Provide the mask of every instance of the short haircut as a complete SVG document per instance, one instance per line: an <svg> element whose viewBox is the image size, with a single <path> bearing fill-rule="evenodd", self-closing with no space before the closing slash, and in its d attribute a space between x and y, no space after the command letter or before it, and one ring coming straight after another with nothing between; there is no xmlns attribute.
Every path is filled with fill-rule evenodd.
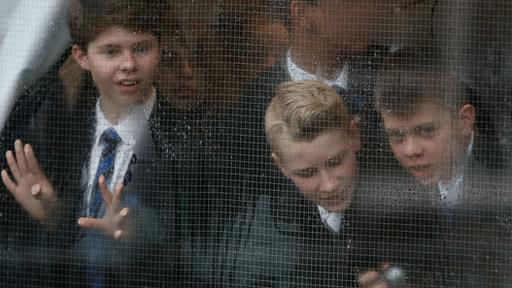
<svg viewBox="0 0 512 288"><path fill-rule="evenodd" d="M167 1L159 0L144 1L124 0L72 0L69 7L68 21L72 42L86 51L87 45L106 29L113 26L117 26L138 32L150 33L160 41L161 31L166 31L162 17L162 13L165 9L169 9Z"/></svg>
<svg viewBox="0 0 512 288"><path fill-rule="evenodd" d="M470 96L467 87L454 69L454 65L447 60L442 58L439 52L425 49L407 49L397 52L385 60L383 67L379 72L375 93L376 105L377 109L381 113L399 117L405 117L410 116L417 112L425 103L433 103L445 109L455 113L467 102Z"/></svg>
<svg viewBox="0 0 512 288"><path fill-rule="evenodd" d="M343 96L337 94L335 89L320 81L289 81L283 83L277 87L276 93L267 110L265 120L265 129L268 141L273 151L279 154L283 143L289 141L302 141L311 142L322 133L331 130L340 130L348 134L350 131L350 117L346 107L342 100Z"/></svg>

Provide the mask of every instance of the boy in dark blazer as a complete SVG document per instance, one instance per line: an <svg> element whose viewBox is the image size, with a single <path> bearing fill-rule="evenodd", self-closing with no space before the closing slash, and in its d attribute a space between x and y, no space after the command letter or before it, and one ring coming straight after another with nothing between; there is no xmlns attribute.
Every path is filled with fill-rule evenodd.
<svg viewBox="0 0 512 288"><path fill-rule="evenodd" d="M223 287L354 287L360 258L355 245L359 234L363 233L365 223L358 213L359 172L359 167L356 156L360 148L358 124L348 112L342 100L333 88L319 81L289 81L278 86L275 97L267 109L265 126L267 138L273 152L267 156L273 159L282 174L275 176L285 178L277 188L252 200L248 195L245 208L236 215L222 220L226 222L218 238L206 250L205 256L195 267L196 283L216 284Z"/></svg>
<svg viewBox="0 0 512 288"><path fill-rule="evenodd" d="M172 285L175 253L174 200L175 189L184 189L185 185L179 181L185 173L175 167L186 166L182 160L186 158L185 127L154 86L154 79L158 69L161 50L160 35L164 29L160 18L163 2L134 3L130 1L72 1L70 5L69 24L73 42L71 56L60 71L62 80L52 89L56 94L46 100L38 113L29 145L16 140L14 148L6 153L9 170L2 170L2 180L19 206L5 212L16 213L9 226L8 253L3 264L14 272L2 280L9 286L22 286L30 284L51 287L62 285L69 287L126 285L130 287Z"/></svg>
<svg viewBox="0 0 512 288"><path fill-rule="evenodd" d="M394 252L403 256L420 255L424 263L389 257L388 261L403 261L409 276L427 271L432 272L416 279L410 278L412 284L422 287L432 284L438 287L507 287L510 283L511 256L510 235L510 178L496 155L502 153L496 140L489 136L488 131L478 129L478 110L479 100L473 89L463 82L454 70L453 65L434 49L423 51L417 48L412 50L406 49L389 59L379 75L376 92L377 107L384 120L384 126L393 154L408 175L396 181L396 188L388 191L392 193L372 195L371 201L381 204L382 211L392 211L396 234L395 240L408 238L404 235L422 234L416 246L403 247ZM367 273L362 282L368 287L387 284L379 283L381 278L369 277ZM418 225L426 220L429 224Z"/></svg>

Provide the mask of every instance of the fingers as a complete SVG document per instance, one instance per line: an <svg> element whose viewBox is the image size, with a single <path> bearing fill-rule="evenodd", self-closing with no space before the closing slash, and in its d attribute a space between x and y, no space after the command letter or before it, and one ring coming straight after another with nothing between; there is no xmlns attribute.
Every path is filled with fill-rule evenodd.
<svg viewBox="0 0 512 288"><path fill-rule="evenodd" d="M110 206L112 202L112 195L107 185L105 177L102 175L100 175L98 180L98 184L104 201L106 205L106 206Z"/></svg>
<svg viewBox="0 0 512 288"><path fill-rule="evenodd" d="M43 189L41 183L37 183L31 187L31 193L33 197L39 198L39 196L43 193L41 193Z"/></svg>
<svg viewBox="0 0 512 288"><path fill-rule="evenodd" d="M372 270L367 272L366 272L361 275L360 276L358 280L360 287L367 288L389 288L389 287L388 283L387 283L381 279L381 275L378 271Z"/></svg>
<svg viewBox="0 0 512 288"><path fill-rule="evenodd" d="M121 228L125 226L124 224L124 220L128 218L125 216L127 216L129 212L128 208L124 207L115 217L115 223L117 223L117 225L116 226L120 228L114 232L114 239L118 240L122 236L124 236L124 229Z"/></svg>
<svg viewBox="0 0 512 288"><path fill-rule="evenodd" d="M123 192L124 188L124 185L120 183L118 183L114 189L114 194L112 200L112 209L113 207L114 211L118 211L120 209L122 192Z"/></svg>
<svg viewBox="0 0 512 288"><path fill-rule="evenodd" d="M363 273L360 277L359 276L358 282L361 287L371 287L368 285L370 285L376 282L380 277L380 273L374 270Z"/></svg>
<svg viewBox="0 0 512 288"><path fill-rule="evenodd" d="M31 145L29 144L25 144L24 148L28 170L35 174L44 174L42 169L40 167L36 156Z"/></svg>
<svg viewBox="0 0 512 288"><path fill-rule="evenodd" d="M103 227L103 219L91 218L82 217L78 219L78 225L84 228L93 229L104 230Z"/></svg>
<svg viewBox="0 0 512 288"><path fill-rule="evenodd" d="M129 209L126 207L124 207L119 213L114 216L114 221L118 227L121 227L123 223L124 218L125 219L129 212Z"/></svg>
<svg viewBox="0 0 512 288"><path fill-rule="evenodd" d="M114 189L114 193L111 193L111 192L107 185L105 177L102 175L99 176L98 183L99 187L102 194L103 199L106 205L111 207L114 211L118 211L120 206L122 193L124 189L124 185L121 183L116 184L115 188Z"/></svg>
<svg viewBox="0 0 512 288"><path fill-rule="evenodd" d="M6 159L8 163L9 168L14 178L17 182L21 179L21 176L16 159L14 156L13 152L9 150L9 151L6 152Z"/></svg>
<svg viewBox="0 0 512 288"><path fill-rule="evenodd" d="M382 281L380 281L370 284L373 285L368 287L375 288L389 288L388 284L386 282Z"/></svg>
<svg viewBox="0 0 512 288"><path fill-rule="evenodd" d="M25 175L28 171L25 154L22 141L18 139L18 140L15 141L15 148L16 160L18 167L18 168L20 175Z"/></svg>
<svg viewBox="0 0 512 288"><path fill-rule="evenodd" d="M6 170L5 169L1 171L1 177L4 184L10 192L14 195L15 195L16 189L16 185L11 179L8 174Z"/></svg>
<svg viewBox="0 0 512 288"><path fill-rule="evenodd" d="M90 229L94 229L102 231L108 235L112 236L116 240L125 235L123 228L122 230L124 220L126 219L129 213L129 209L125 207L118 213L109 219L108 216L100 219L96 218L90 218L82 217L78 219L78 225L84 228Z"/></svg>
<svg viewBox="0 0 512 288"><path fill-rule="evenodd" d="M6 157L8 164L15 181L19 182L22 177L28 173L38 173L42 174L42 171L39 165L36 157L31 145L27 144L23 145L22 141L18 139L14 144L14 154L10 150L6 152Z"/></svg>

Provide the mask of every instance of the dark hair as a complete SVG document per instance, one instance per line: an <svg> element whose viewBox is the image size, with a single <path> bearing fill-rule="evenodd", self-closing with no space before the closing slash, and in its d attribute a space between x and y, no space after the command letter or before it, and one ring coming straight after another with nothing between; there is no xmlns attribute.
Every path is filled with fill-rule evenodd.
<svg viewBox="0 0 512 288"><path fill-rule="evenodd" d="M401 117L410 115L418 111L422 104L429 103L434 103L448 110L455 112L467 102L470 97L470 91L465 84L454 68L454 64L443 58L440 52L434 49L410 48L405 48L385 59L383 66L379 73L377 81L375 96L376 100L376 106L379 112Z"/></svg>
<svg viewBox="0 0 512 288"><path fill-rule="evenodd" d="M69 28L73 44L75 44L86 50L89 43L95 39L102 31L111 26L118 26L132 30L136 32L146 32L151 34L160 40L162 31L166 31L161 12L166 10L168 5L166 1L158 0L141 0L137 1L131 0L72 0L69 7L68 20Z"/></svg>
<svg viewBox="0 0 512 288"><path fill-rule="evenodd" d="M177 17L175 17L171 1L161 0L71 0L68 13L68 21L72 42L85 51L89 43L95 39L101 32L109 27L118 26L137 32L151 33L165 49L169 49L166 42L179 42L178 46L183 44L182 28ZM59 71L59 75L64 87L68 109L74 110L80 101L90 102L90 94L95 88L91 78L70 55Z"/></svg>

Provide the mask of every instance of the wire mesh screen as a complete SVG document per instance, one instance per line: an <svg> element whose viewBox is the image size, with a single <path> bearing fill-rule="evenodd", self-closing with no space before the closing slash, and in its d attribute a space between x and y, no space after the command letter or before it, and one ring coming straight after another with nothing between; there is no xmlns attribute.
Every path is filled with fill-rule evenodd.
<svg viewBox="0 0 512 288"><path fill-rule="evenodd" d="M205 1L75 0L47 1L25 0L5 2L0 9L1 105L0 266L0 287L507 287L512 287L512 193L511 154L512 2L504 0L361 0L357 1L315 0Z"/></svg>

